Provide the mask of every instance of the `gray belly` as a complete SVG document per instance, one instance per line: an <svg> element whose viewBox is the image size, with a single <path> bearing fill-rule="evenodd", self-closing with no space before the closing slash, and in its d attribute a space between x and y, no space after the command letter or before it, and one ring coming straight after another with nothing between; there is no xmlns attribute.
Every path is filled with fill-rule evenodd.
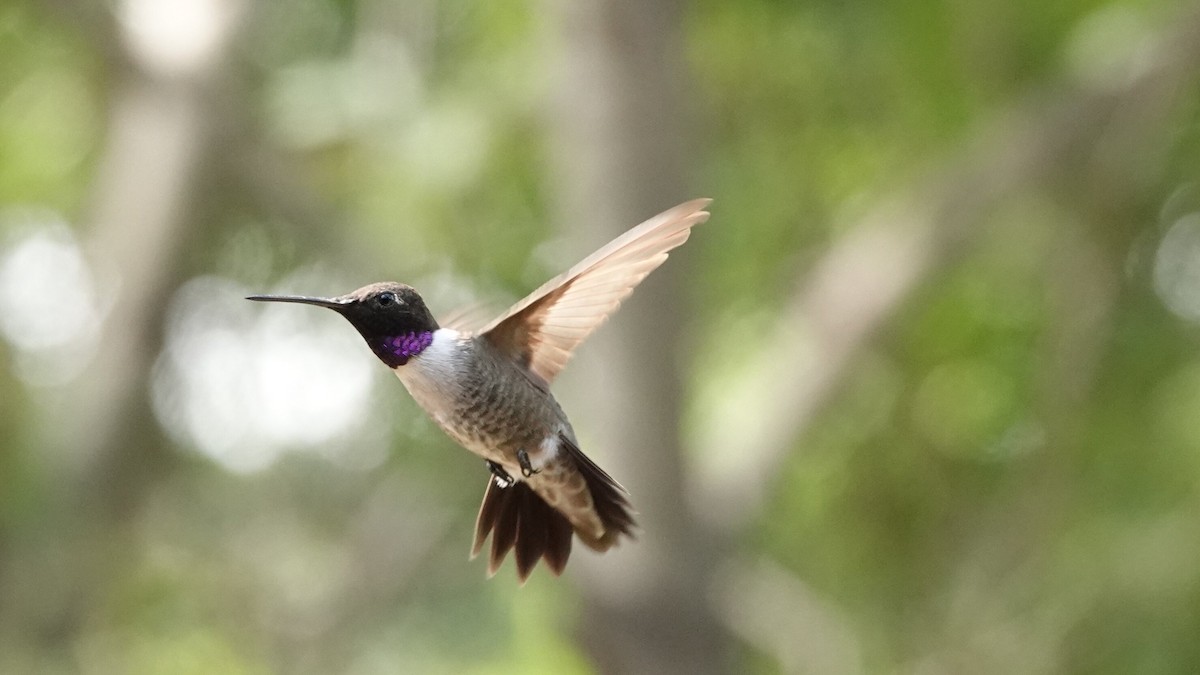
<svg viewBox="0 0 1200 675"><path fill-rule="evenodd" d="M440 354L423 354L397 369L397 374L416 401L445 432L465 448L485 458L507 465L513 465L518 449L534 454L543 440L569 428L558 404L549 393L539 388L520 373L517 366L474 354L458 352L453 359L435 358Z"/></svg>
<svg viewBox="0 0 1200 675"><path fill-rule="evenodd" d="M504 388L485 385L459 402L456 418L461 421L451 435L467 448L492 460L508 465L512 464L519 449L535 455L543 440L553 435L552 420L543 415L544 407L522 400L522 396Z"/></svg>

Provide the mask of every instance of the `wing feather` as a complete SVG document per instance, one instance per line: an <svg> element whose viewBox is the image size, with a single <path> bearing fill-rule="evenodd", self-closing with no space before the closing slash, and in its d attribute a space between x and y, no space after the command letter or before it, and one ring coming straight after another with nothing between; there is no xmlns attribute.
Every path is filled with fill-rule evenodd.
<svg viewBox="0 0 1200 675"><path fill-rule="evenodd" d="M679 205L651 218L621 235L564 273L550 280L484 328L481 333L495 345L513 355L546 383L550 383L568 362L573 352L620 304L647 275L666 260L669 252L687 240L692 227L706 221L710 214L704 210L711 199L697 199Z"/></svg>
<svg viewBox="0 0 1200 675"><path fill-rule="evenodd" d="M476 302L456 309L443 317L439 317L438 322L440 326L453 329L465 333L473 333L488 324L493 315L493 309L483 302Z"/></svg>

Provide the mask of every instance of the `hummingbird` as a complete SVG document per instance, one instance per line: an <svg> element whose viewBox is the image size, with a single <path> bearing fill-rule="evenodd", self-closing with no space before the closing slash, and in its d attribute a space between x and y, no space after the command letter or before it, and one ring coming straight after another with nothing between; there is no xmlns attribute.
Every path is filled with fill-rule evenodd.
<svg viewBox="0 0 1200 675"><path fill-rule="evenodd" d="M477 330L454 320L442 326L412 286L395 282L374 283L338 297L251 295L248 300L308 304L332 309L349 321L384 365L391 368L420 407L457 443L483 459L490 473L476 521L471 557L476 558L491 537L488 576L494 575L510 551L514 551L519 582L523 584L540 559L556 577L565 569L575 535L587 548L604 553L624 536L632 539L635 521L627 490L582 452L569 420L549 388L575 350L672 251L688 239L692 227L707 220L709 199L697 199L678 205L635 226L544 285Z"/></svg>

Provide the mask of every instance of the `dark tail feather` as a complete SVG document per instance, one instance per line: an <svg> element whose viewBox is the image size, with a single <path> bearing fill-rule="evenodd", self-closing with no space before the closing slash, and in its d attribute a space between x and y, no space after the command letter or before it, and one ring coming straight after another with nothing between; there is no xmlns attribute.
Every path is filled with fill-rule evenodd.
<svg viewBox="0 0 1200 675"><path fill-rule="evenodd" d="M632 507L627 498L628 492L602 469L589 458L568 437L560 436L562 448L566 449L574 461L577 468L584 477L592 497L594 508L605 528L604 534L598 538L592 537L583 532L577 532L585 545L599 552L603 552L615 545L621 534L634 539L633 532L636 525L633 515Z"/></svg>
<svg viewBox="0 0 1200 675"><path fill-rule="evenodd" d="M519 579L523 584L539 560L543 560L554 575L562 574L570 555L573 535L578 534L582 542L594 551L603 552L615 545L622 534L632 539L635 523L631 507L623 487L579 450L569 439L562 437L562 446L585 481L596 513L604 527L604 533L598 537L587 531L576 531L567 517L549 505L526 482L520 481L501 488L493 477L489 480L477 518L472 558L480 553L490 534L492 540L488 569L489 576L494 575L511 549L514 553Z"/></svg>
<svg viewBox="0 0 1200 675"><path fill-rule="evenodd" d="M564 569L570 554L573 530L568 520L548 505L525 482L517 482L505 488L500 487L493 478L489 480L477 519L472 557L477 556L489 534L492 538L492 548L489 556L488 575L494 575L510 550L514 549L519 580L524 583L539 559L543 559L553 574L559 575Z"/></svg>

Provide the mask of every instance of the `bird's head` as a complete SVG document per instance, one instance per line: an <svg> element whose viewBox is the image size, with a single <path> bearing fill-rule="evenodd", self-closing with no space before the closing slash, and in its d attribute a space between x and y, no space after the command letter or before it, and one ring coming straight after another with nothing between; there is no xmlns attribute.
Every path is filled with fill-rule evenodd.
<svg viewBox="0 0 1200 675"><path fill-rule="evenodd" d="M421 297L411 286L394 282L379 282L361 288L343 296L328 298L303 296L261 295L247 296L249 300L268 302L284 302L316 305L337 311L355 327L380 359L391 368L404 365L432 342L432 333L438 329L438 324Z"/></svg>

